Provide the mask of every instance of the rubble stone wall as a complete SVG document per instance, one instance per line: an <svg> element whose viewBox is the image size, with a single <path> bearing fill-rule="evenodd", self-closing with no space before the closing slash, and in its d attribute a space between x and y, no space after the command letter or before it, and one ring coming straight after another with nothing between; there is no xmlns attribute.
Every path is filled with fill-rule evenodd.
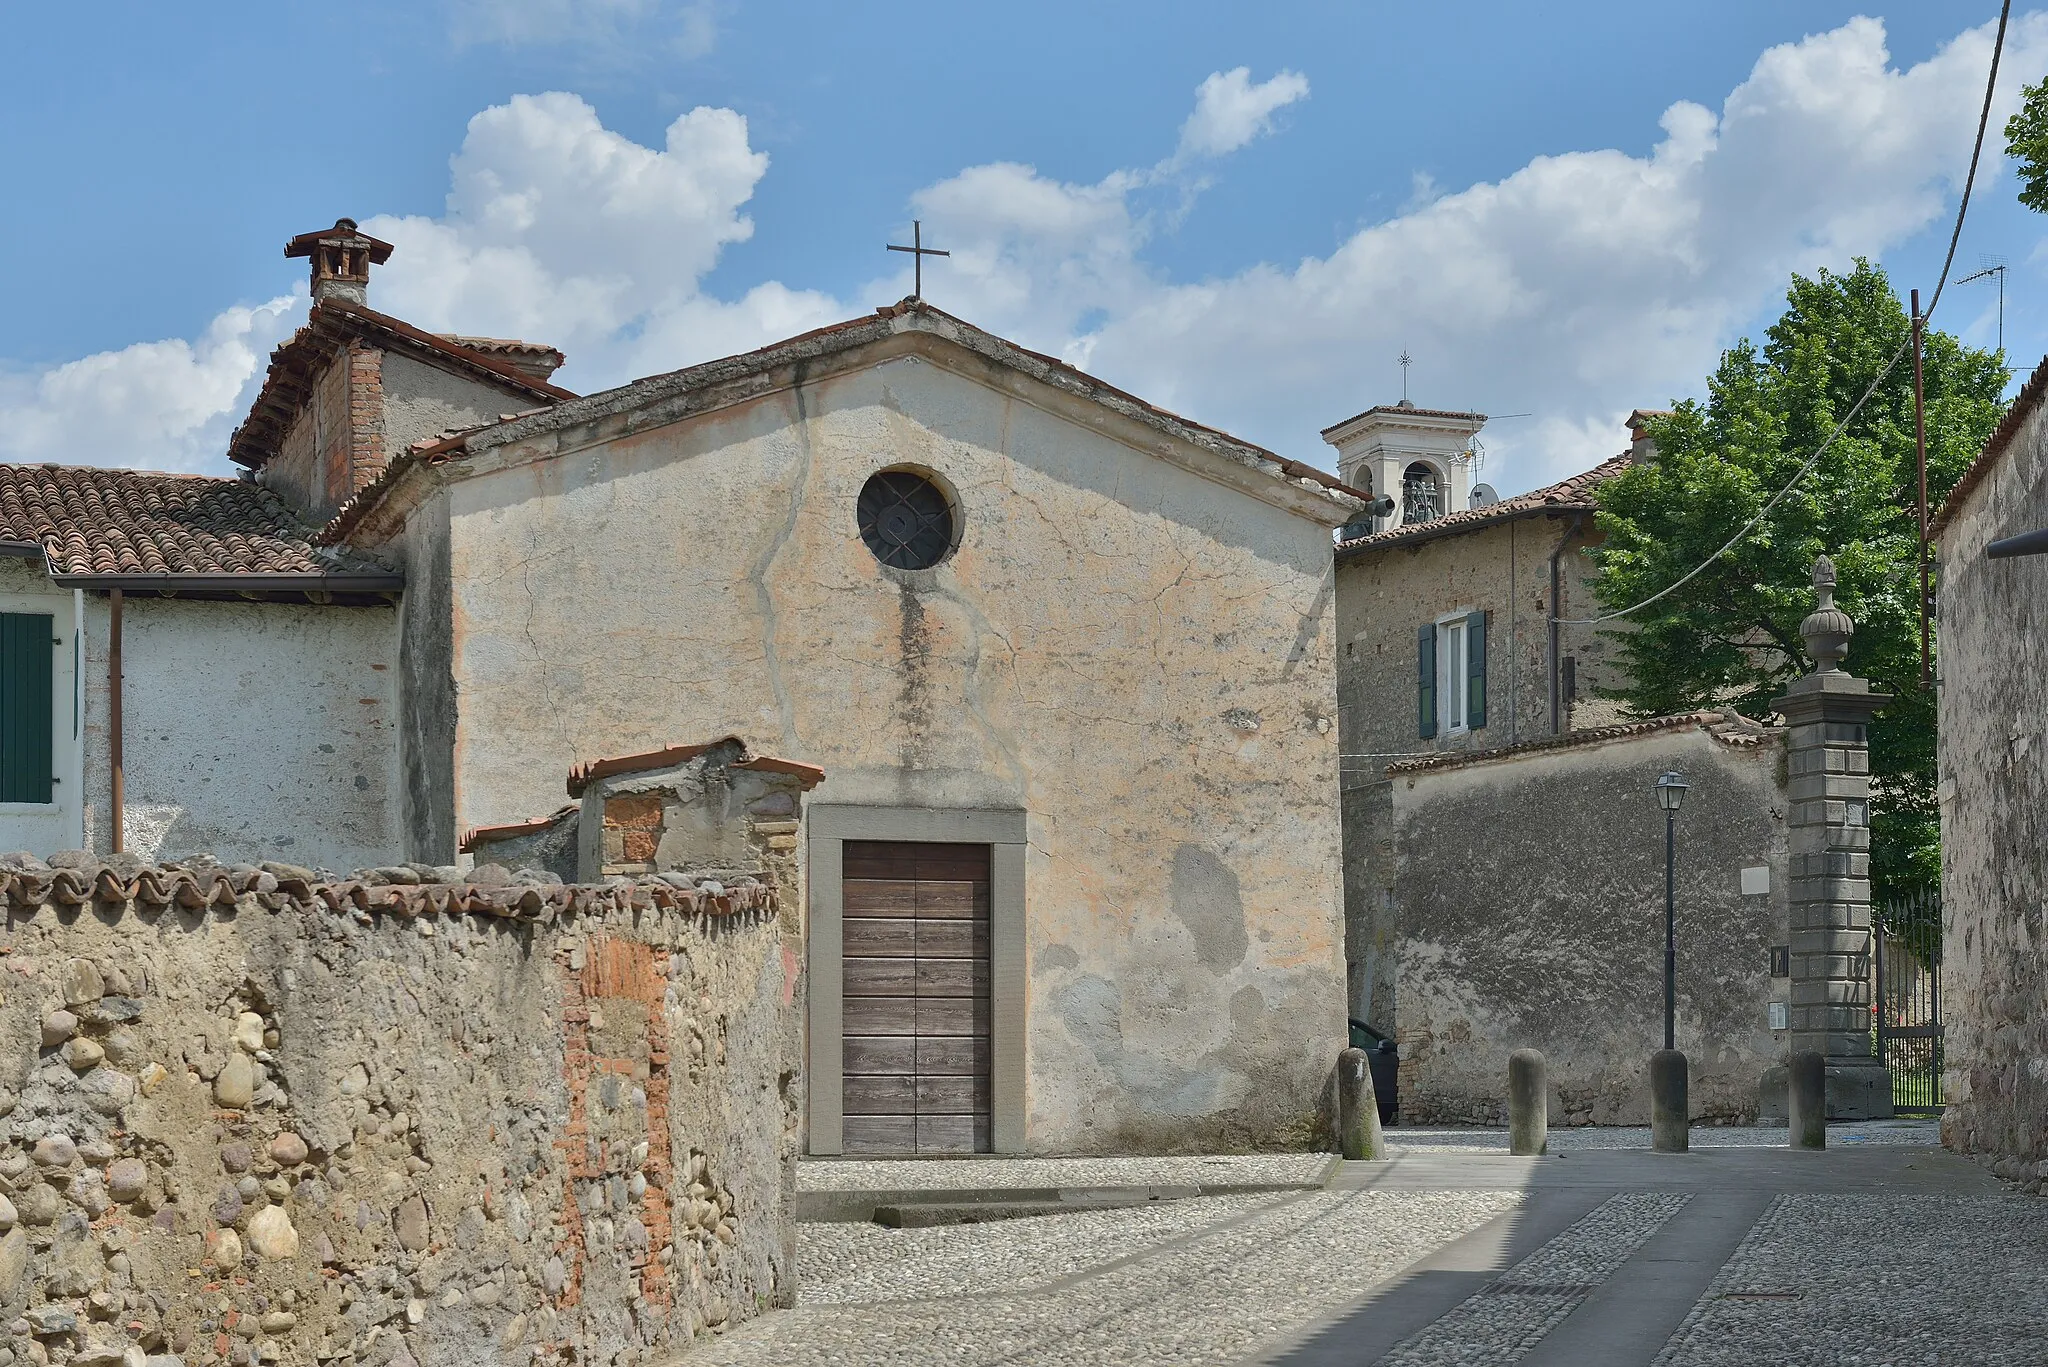
<svg viewBox="0 0 2048 1367"><path fill-rule="evenodd" d="M407 1367L516 1361L642 1363L794 1297L793 1174L799 1104L787 1045L796 1026L773 881L669 875L567 887L548 874L408 866L325 885L288 866L102 864L80 853L55 869L12 855L0 866L0 1360L0 1367L291 1363Z"/></svg>
<svg viewBox="0 0 2048 1367"><path fill-rule="evenodd" d="M2048 556L1989 557L1988 543L2048 526L2048 421L2039 404L2048 370L2037 371L1975 472L1952 496L1939 529L1939 795L1942 829L1943 948L1939 973L1945 1035L1943 1139L1946 1146L2038 1191L2048 1180Z"/></svg>

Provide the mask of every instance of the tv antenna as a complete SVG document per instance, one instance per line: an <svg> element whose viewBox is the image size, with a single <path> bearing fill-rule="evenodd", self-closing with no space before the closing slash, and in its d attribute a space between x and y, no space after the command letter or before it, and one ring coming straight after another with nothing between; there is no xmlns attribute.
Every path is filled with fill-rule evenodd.
<svg viewBox="0 0 2048 1367"><path fill-rule="evenodd" d="M1460 455L1451 458L1458 463L1469 466L1470 471L1475 476L1483 470L1487 455L1487 448L1479 438L1475 429L1468 439L1468 449ZM1534 416L1528 412L1497 415L1490 415L1485 421L1496 421Z"/></svg>
<svg viewBox="0 0 2048 1367"><path fill-rule="evenodd" d="M2003 256L1981 256L1979 270L1956 281L1959 285L1994 276L1998 281L1997 347L2003 356L2003 311L2007 262Z"/></svg>

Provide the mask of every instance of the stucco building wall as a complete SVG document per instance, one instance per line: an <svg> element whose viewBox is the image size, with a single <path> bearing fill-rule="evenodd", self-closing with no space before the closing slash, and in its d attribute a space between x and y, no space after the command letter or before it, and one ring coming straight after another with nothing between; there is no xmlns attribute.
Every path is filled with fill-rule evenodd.
<svg viewBox="0 0 2048 1367"><path fill-rule="evenodd" d="M229 861L274 858L338 872L390 862L400 854L396 608L127 598L123 613L125 847L145 859L205 852ZM87 847L105 853L110 847L111 772L107 667L109 604L103 595L86 596L84 755Z"/></svg>
<svg viewBox="0 0 2048 1367"><path fill-rule="evenodd" d="M1028 396L913 354L809 381L682 422L612 437L599 422L494 453L483 469L447 485L456 826L529 818L561 803L554 775L576 760L638 750L675 735L733 733L762 750L821 765L829 776L811 800L839 806L1022 812L1025 841L1029 1149L1047 1152L1295 1143L1318 1128L1330 1067L1343 1042L1331 559L1328 528L1158 457L1151 432L1124 432L1098 405L1049 393ZM884 569L858 538L855 500L870 475L899 464L931 471L956 497L959 549L935 570Z"/></svg>
<svg viewBox="0 0 2048 1367"><path fill-rule="evenodd" d="M2039 372L2015 405L2012 431L1996 438L1982 478L1950 501L1939 531L1939 791L1942 826L1943 959L1941 975L1946 1051L1944 1143L1961 1152L1979 1155L2005 1176L2038 1180L2048 1159L2048 733L2048 555L1990 560L1984 550L1991 541L2048 526L2048 423L2038 406L2043 379Z"/></svg>
<svg viewBox="0 0 2048 1367"><path fill-rule="evenodd" d="M1420 542L1339 554L1336 579L1338 707L1343 749L1344 890L1348 944L1350 1013L1381 1029L1388 1028L1388 902L1393 874L1388 830L1392 799L1384 778L1387 765L1417 754L1487 750L1535 740L1551 734L1549 632L1550 558L1559 548L1560 619L1587 619L1597 614L1587 547L1599 539L1589 514L1521 518ZM1417 628L1447 614L1487 611L1486 726L1465 732L1418 736ZM1577 697L1560 692L1560 723L1565 731L1603 726L1619 719L1618 707L1594 697L1594 689L1616 683L1612 643L1595 628L1561 625L1559 658L1572 657Z"/></svg>
<svg viewBox="0 0 2048 1367"><path fill-rule="evenodd" d="M1789 938L1783 735L1733 728L1725 739L1705 726L1686 724L1393 775L1391 828L1395 852L1391 937L1392 1022L1399 1045L1402 1120L1504 1123L1507 1057L1514 1048L1535 1047L1546 1055L1556 1123L1642 1124L1648 1119L1647 1062L1663 1039L1664 819L1651 787L1660 772L1678 769L1692 785L1677 821L1677 1043L1691 1062L1691 1101L1695 1119L1754 1120L1761 1079L1783 1050L1782 1033L1770 1030L1770 1001L1786 1001L1790 981L1771 978L1769 948ZM1769 892L1744 893L1742 870L1769 868Z"/></svg>

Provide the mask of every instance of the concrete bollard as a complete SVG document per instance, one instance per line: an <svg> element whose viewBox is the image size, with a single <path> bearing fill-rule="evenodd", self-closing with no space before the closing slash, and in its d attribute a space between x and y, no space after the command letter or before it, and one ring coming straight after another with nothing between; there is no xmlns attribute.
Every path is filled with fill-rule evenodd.
<svg viewBox="0 0 2048 1367"><path fill-rule="evenodd" d="M1348 1160L1372 1160L1384 1157L1384 1142L1367 1052L1354 1046L1340 1052L1337 1071L1339 1144L1341 1156Z"/></svg>
<svg viewBox="0 0 2048 1367"><path fill-rule="evenodd" d="M1544 1057L1538 1050L1523 1048L1510 1053L1508 1073L1510 1149L1512 1155L1539 1156L1547 1153L1547 1071Z"/></svg>
<svg viewBox="0 0 2048 1367"><path fill-rule="evenodd" d="M1817 1052L1798 1052L1790 1056L1787 1088L1790 1147L1823 1150L1826 1146L1826 1096L1825 1058Z"/></svg>
<svg viewBox="0 0 2048 1367"><path fill-rule="evenodd" d="M1681 1153L1689 1151L1689 1085L1686 1055L1674 1049L1654 1052L1649 1063L1652 1110L1652 1148L1657 1152Z"/></svg>

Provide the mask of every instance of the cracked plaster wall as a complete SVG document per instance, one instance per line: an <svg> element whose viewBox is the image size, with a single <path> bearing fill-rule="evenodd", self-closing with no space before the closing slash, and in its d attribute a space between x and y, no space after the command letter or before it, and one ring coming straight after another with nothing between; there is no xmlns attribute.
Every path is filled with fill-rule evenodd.
<svg viewBox="0 0 2048 1367"><path fill-rule="evenodd" d="M1028 1145L1037 1152L1212 1148L1302 1142L1318 1130L1333 1058L1344 1042L1332 643L1332 573L1328 529L1195 475L1111 436L1099 406L1048 392L1042 408L917 357L901 358L655 430L465 478L450 488L453 670L461 711L454 749L459 826L523 819L560 805L559 775L577 760L638 751L666 740L734 733L758 750L824 766L820 802L1027 809ZM935 570L908 573L880 567L856 533L855 498L874 471L903 463L934 471L958 496L959 550Z"/></svg>
<svg viewBox="0 0 2048 1367"><path fill-rule="evenodd" d="M1940 983L1946 1035L1944 1144L1992 1166L1999 1175L2036 1184L2048 1181L2048 557L1986 558L1987 542L2048 526L2048 424L2037 407L2014 434L1989 476L1960 499L1952 521L1940 532L1939 788L1942 828L1943 954Z"/></svg>
<svg viewBox="0 0 2048 1367"><path fill-rule="evenodd" d="M1392 960L1403 1122L1504 1123L1508 1054L1520 1046L1540 1049L1547 1059L1552 1123L1645 1124L1649 1118L1647 1064L1663 1038L1664 820L1651 788L1659 772L1676 768L1692 783L1677 824L1677 1045L1689 1057L1692 1116L1730 1122L1755 1119L1763 1073L1781 1060L1784 1033L1769 1030L1769 1001L1785 1000L1788 982L1769 977L1769 946L1788 942L1787 855L1782 738L1734 747L1694 728L1393 777L1391 829L1395 855ZM1742 894L1740 870L1760 864L1772 870L1768 895Z"/></svg>

